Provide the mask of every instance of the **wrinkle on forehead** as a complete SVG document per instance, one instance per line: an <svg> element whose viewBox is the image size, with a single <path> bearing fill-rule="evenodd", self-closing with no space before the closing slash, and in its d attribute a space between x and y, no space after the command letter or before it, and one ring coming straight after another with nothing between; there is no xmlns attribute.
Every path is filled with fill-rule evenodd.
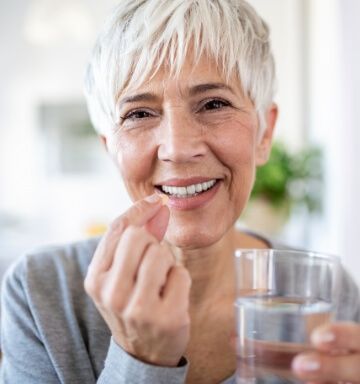
<svg viewBox="0 0 360 384"><path fill-rule="evenodd" d="M186 61L184 66L178 74L171 74L165 67L161 67L156 74L139 86L134 86L127 89L122 95L123 96L120 100L124 97L145 93L150 93L162 98L167 98L171 94L183 98L215 89L226 89L237 95L244 97L245 96L239 80L235 72L229 81L221 73L215 64L205 57L197 63L197 65L192 65L192 61Z"/></svg>

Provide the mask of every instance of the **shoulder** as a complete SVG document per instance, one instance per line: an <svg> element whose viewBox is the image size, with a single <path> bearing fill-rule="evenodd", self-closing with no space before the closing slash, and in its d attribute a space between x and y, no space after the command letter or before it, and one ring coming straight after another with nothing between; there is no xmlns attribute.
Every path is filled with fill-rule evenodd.
<svg viewBox="0 0 360 384"><path fill-rule="evenodd" d="M84 319L88 315L93 320L95 309L93 303L84 290L83 282L89 265L100 239L94 239L53 246L42 247L27 253L8 269L2 284L1 306L4 312L10 313L13 319L18 318L21 324L25 321L32 322L32 317L36 317L36 325L46 330L58 320L59 326L64 328L67 322L73 324Z"/></svg>
<svg viewBox="0 0 360 384"><path fill-rule="evenodd" d="M92 258L100 239L98 238L91 238L89 239L63 244L41 247L28 252L24 255L14 267L15 271L18 268L25 269L27 273L31 272L40 273L44 273L44 278L49 271L49 267L52 269L59 270L64 269L70 272L75 268L85 272Z"/></svg>
<svg viewBox="0 0 360 384"><path fill-rule="evenodd" d="M84 290L83 282L90 262L100 239L90 239L61 245L43 247L26 253L8 270L2 285L1 306L3 315L1 321L1 346L7 359L7 367L17 374L22 370L27 373L36 365L40 367L41 374L49 378L55 377L56 373L68 377L74 373L86 377L82 382L92 381L94 369L100 373L105 358L110 336L109 331L91 299Z"/></svg>
<svg viewBox="0 0 360 384"><path fill-rule="evenodd" d="M86 274L87 270L100 239L101 238L91 238L86 240L63 244L40 247L27 252L14 263L5 274L3 290L6 290L6 286L12 283L21 284L25 289L35 285L45 287L50 284L53 286L68 284L73 281L83 280Z"/></svg>

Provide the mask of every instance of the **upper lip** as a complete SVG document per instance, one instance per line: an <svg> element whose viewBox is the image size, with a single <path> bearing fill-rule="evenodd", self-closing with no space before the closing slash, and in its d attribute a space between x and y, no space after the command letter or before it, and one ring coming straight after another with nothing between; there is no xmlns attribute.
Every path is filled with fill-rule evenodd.
<svg viewBox="0 0 360 384"><path fill-rule="evenodd" d="M156 186L167 186L184 187L196 184L207 182L211 180L216 180L219 178L213 177L214 178L207 177L203 177L197 176L199 177L183 178L174 178L162 181L156 184Z"/></svg>

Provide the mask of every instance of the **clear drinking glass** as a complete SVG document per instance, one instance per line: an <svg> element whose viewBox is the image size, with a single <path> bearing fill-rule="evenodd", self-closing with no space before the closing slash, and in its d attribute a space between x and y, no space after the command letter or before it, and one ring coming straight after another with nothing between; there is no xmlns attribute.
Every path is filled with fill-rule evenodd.
<svg viewBox="0 0 360 384"><path fill-rule="evenodd" d="M304 351L311 350L310 339L311 332L318 326L331 321L337 305L339 259L334 256L308 252L266 249L236 249L235 254L235 259L237 286L237 298L235 303L237 331L237 357L238 361L237 376L237 384L272 383L302 383L291 373L291 362L295 355Z"/></svg>

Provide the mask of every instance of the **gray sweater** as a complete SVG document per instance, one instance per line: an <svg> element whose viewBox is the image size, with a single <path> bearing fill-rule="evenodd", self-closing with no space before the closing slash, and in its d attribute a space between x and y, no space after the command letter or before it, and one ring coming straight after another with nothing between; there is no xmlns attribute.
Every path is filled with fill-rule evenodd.
<svg viewBox="0 0 360 384"><path fill-rule="evenodd" d="M48 248L27 254L9 269L3 282L2 291L1 347L3 355L1 371L1 383L8 384L70 383L129 384L184 384L189 364L173 368L153 366L139 361L125 352L112 340L110 331L91 300L84 291L83 282L90 262L99 240L98 238L61 246ZM337 315L338 320L351 320L360 321L360 302L358 289L349 276L343 271L341 290L342 299ZM234 375L222 383L231 384L236 382Z"/></svg>

